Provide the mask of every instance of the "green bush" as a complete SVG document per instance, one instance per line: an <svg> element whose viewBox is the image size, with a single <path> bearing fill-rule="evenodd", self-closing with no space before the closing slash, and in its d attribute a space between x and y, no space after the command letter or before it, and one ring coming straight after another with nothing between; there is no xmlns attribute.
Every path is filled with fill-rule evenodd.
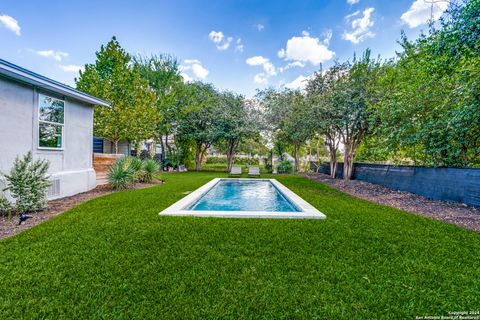
<svg viewBox="0 0 480 320"><path fill-rule="evenodd" d="M4 174L7 181L7 188L4 190L9 190L12 196L15 200L15 207L18 212L29 212L42 210L47 207L47 190L51 183L50 182L47 173L49 166L49 161L45 160L37 160L33 161L32 153L28 152L21 160L18 156L15 160L13 168L11 170L9 175Z"/></svg>
<svg viewBox="0 0 480 320"><path fill-rule="evenodd" d="M278 173L282 173L286 174L294 172L293 171L293 167L291 163L289 161L285 160L283 161L282 161L277 165L277 169Z"/></svg>
<svg viewBox="0 0 480 320"><path fill-rule="evenodd" d="M206 161L206 164L226 164L227 162L227 158L225 157L219 157L209 156Z"/></svg>
<svg viewBox="0 0 480 320"><path fill-rule="evenodd" d="M234 164L239 165L259 165L259 159L257 158L234 157L233 162ZM227 158L223 156L224 157L216 157L210 156L212 157L208 157L206 163L209 164L227 164Z"/></svg>
<svg viewBox="0 0 480 320"><path fill-rule="evenodd" d="M153 181L156 175L160 170L160 165L156 160L145 158L142 162L139 158L126 156L118 159L115 164L111 166L107 175L109 184L112 189L118 190L122 190L126 189L136 182L144 182L149 183Z"/></svg>
<svg viewBox="0 0 480 320"><path fill-rule="evenodd" d="M273 168L272 164L268 163L267 162L264 166L265 170L267 171L265 172L271 173L273 169Z"/></svg>
<svg viewBox="0 0 480 320"><path fill-rule="evenodd" d="M155 175L159 172L161 167L159 163L155 160L151 159L144 159L141 164L140 177L139 181L143 182L148 183L152 182L155 178Z"/></svg>
<svg viewBox="0 0 480 320"><path fill-rule="evenodd" d="M11 206L9 202L5 197L4 195L0 193L0 213L4 213L9 211L10 209L11 211Z"/></svg>
<svg viewBox="0 0 480 320"><path fill-rule="evenodd" d="M133 157L126 156L118 159L110 168L107 175L109 184L111 188L118 190L123 190L128 188L132 184L136 182L140 173L141 165L142 163L140 159Z"/></svg>

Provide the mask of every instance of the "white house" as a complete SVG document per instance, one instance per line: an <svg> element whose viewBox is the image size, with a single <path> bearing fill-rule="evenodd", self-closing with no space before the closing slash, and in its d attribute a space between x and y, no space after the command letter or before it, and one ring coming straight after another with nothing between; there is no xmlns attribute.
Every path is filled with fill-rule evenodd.
<svg viewBox="0 0 480 320"><path fill-rule="evenodd" d="M21 156L31 151L35 159L42 158L50 161L50 173L52 184L48 192L48 199L54 199L72 195L93 189L96 185L96 175L92 166L93 146L93 105L110 106L107 102L45 77L0 59L0 171L5 173L9 172L16 157ZM1 188L5 181L0 181Z"/></svg>

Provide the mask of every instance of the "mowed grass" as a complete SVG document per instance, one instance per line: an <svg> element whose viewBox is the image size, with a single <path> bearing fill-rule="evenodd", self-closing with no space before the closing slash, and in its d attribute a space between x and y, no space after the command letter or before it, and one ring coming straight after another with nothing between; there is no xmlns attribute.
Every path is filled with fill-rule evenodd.
<svg viewBox="0 0 480 320"><path fill-rule="evenodd" d="M165 175L166 183L153 188L117 193L90 201L23 233L0 242L0 318L95 319L156 319L179 318L281 319L304 318L335 319L411 319L418 315L439 315L454 311L478 310L480 306L480 235L457 227L351 197L321 184L297 176L275 176L283 183L327 215L327 220L224 219L183 217L161 217L157 213L211 179L223 175L216 173L180 173Z"/></svg>

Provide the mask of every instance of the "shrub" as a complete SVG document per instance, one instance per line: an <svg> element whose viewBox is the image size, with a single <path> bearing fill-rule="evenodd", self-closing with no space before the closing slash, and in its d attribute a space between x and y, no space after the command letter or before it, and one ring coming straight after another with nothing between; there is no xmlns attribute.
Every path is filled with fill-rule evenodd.
<svg viewBox="0 0 480 320"><path fill-rule="evenodd" d="M126 189L132 184L137 181L140 174L140 170L143 162L139 159L134 157L124 156L126 157L119 158L110 168L107 175L110 187L117 190L121 190Z"/></svg>
<svg viewBox="0 0 480 320"><path fill-rule="evenodd" d="M136 182L151 182L154 180L155 176L160 170L160 164L156 161L152 159L144 159L143 161L135 157L126 156L118 159L115 164L111 166L107 175L109 184L112 189L118 190L122 190L126 189Z"/></svg>
<svg viewBox="0 0 480 320"><path fill-rule="evenodd" d="M293 171L293 167L291 163L289 161L285 160L283 161L282 161L277 165L277 169L278 173L292 173Z"/></svg>
<svg viewBox="0 0 480 320"><path fill-rule="evenodd" d="M237 165L259 165L259 159L257 158L251 158L239 157L235 156L233 160L233 163ZM209 164L227 164L227 159L224 155L223 157L208 157L206 163Z"/></svg>
<svg viewBox="0 0 480 320"><path fill-rule="evenodd" d="M9 202L5 197L4 195L0 193L0 213L4 213L10 211L11 207L10 203Z"/></svg>
<svg viewBox="0 0 480 320"><path fill-rule="evenodd" d="M267 162L264 166L266 171L269 173L271 173L273 168L272 164L268 163Z"/></svg>
<svg viewBox="0 0 480 320"><path fill-rule="evenodd" d="M226 164L227 162L227 158L225 157L217 157L211 156L207 158L206 163L207 164Z"/></svg>
<svg viewBox="0 0 480 320"><path fill-rule="evenodd" d="M7 188L4 190L9 190L12 196L15 200L15 208L20 212L28 212L41 210L47 208L47 190L51 183L47 174L49 163L47 160L37 160L33 161L32 153L28 152L21 160L18 156L15 160L14 165L10 172L10 175L4 175L7 181Z"/></svg>
<svg viewBox="0 0 480 320"><path fill-rule="evenodd" d="M152 159L144 159L142 162L141 168L140 181L143 182L149 183L153 181L155 179L155 175L160 171L160 164L156 161Z"/></svg>

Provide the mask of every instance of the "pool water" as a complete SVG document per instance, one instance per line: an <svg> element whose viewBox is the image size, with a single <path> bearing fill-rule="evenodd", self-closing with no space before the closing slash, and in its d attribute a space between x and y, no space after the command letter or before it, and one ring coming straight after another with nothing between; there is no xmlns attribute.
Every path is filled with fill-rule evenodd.
<svg viewBox="0 0 480 320"><path fill-rule="evenodd" d="M224 180L220 180L216 185L205 194L197 201L191 205L187 210L210 211L254 211L277 212L301 212L269 181L254 181L250 180L246 181Z"/></svg>

